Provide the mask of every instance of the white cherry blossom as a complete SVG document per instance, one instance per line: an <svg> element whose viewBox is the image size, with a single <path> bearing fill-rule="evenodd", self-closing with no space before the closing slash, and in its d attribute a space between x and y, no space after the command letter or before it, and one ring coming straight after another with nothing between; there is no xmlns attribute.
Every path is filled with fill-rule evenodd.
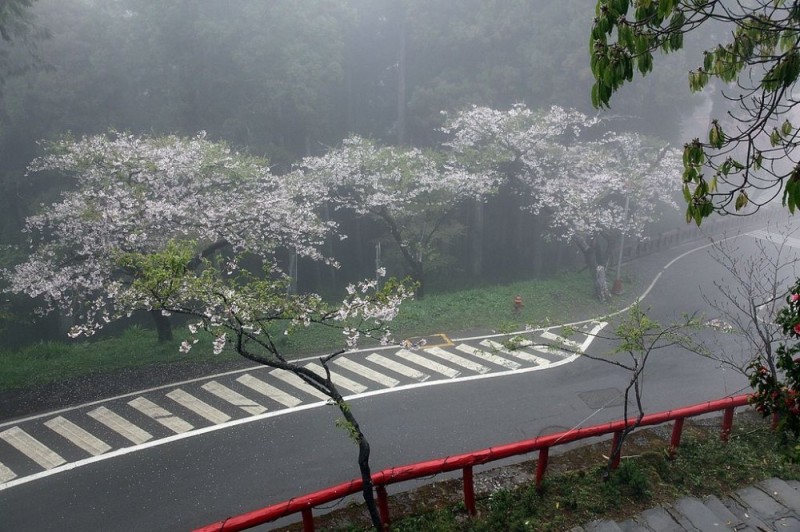
<svg viewBox="0 0 800 532"><path fill-rule="evenodd" d="M49 146L48 154L31 162L28 172L45 172L65 176L73 181L59 200L27 220L25 229L31 237L31 253L26 261L6 273L10 290L43 300L42 313L57 309L70 316L80 309L85 323L96 323L113 305L125 272L116 265L119 254L134 252L147 253L162 250L170 240L194 241L198 254L224 248L236 253L246 251L271 261L275 251L283 246L296 250L301 255L322 259L317 247L335 225L320 220L315 209L324 198L315 193L312 200L295 182L272 175L266 160L235 152L223 143L210 142L203 133L192 138L135 136L121 132L77 138L66 137ZM91 334L95 327L79 327L83 334ZM237 269L235 261L227 266L232 275Z"/></svg>

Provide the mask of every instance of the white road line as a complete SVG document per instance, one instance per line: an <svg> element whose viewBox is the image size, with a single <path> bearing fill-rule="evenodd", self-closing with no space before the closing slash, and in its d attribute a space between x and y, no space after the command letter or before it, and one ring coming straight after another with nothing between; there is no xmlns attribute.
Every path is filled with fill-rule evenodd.
<svg viewBox="0 0 800 532"><path fill-rule="evenodd" d="M271 375L283 381L304 393L306 393L322 400L327 400L329 397L309 384L304 381L297 375L289 371L280 369L277 369L270 371L270 376Z"/></svg>
<svg viewBox="0 0 800 532"><path fill-rule="evenodd" d="M86 414L129 440L134 444L139 445L151 439L152 435L139 427L131 423L107 408L102 406L90 411Z"/></svg>
<svg viewBox="0 0 800 532"><path fill-rule="evenodd" d="M581 345L579 349L580 353L585 353L588 348L591 344L596 338L600 331L608 325L608 322L593 321L594 326L590 332L586 333L587 337Z"/></svg>
<svg viewBox="0 0 800 532"><path fill-rule="evenodd" d="M367 390L367 387L359 383L345 377L334 372L331 372L331 379L336 386L344 388L353 392L354 393L361 393ZM305 364L305 367L321 376L325 376L325 371L323 367L314 363Z"/></svg>
<svg viewBox="0 0 800 532"><path fill-rule="evenodd" d="M487 347L496 352L500 352L515 358L529 362L532 362L540 366L549 365L552 361L521 350L511 350L506 348L503 344L489 340L480 341L480 345Z"/></svg>
<svg viewBox="0 0 800 532"><path fill-rule="evenodd" d="M5 464L0 463L0 484L7 482L17 477L16 473L14 473L11 469L4 465Z"/></svg>
<svg viewBox="0 0 800 532"><path fill-rule="evenodd" d="M455 354L449 352L439 347L431 347L424 350L429 354L433 355L469 370L480 374L484 374L490 371L488 367Z"/></svg>
<svg viewBox="0 0 800 532"><path fill-rule="evenodd" d="M769 232L762 230L758 230L746 234L754 238L769 241L778 245L784 245L795 248L800 248L800 241L796 238Z"/></svg>
<svg viewBox="0 0 800 532"><path fill-rule="evenodd" d="M382 366L390 370L420 382L426 381L430 376L415 369L385 357L382 355L376 353L372 353L365 358L368 360Z"/></svg>
<svg viewBox="0 0 800 532"><path fill-rule="evenodd" d="M168 411L162 407L143 397L139 397L127 403L128 405L139 411L177 434L192 430L193 426L184 420Z"/></svg>
<svg viewBox="0 0 800 532"><path fill-rule="evenodd" d="M63 417L59 416L45 422L44 425L68 440L91 455L96 456L105 453L113 448L84 429Z"/></svg>
<svg viewBox="0 0 800 532"><path fill-rule="evenodd" d="M202 388L221 399L235 406L240 408L251 415L258 415L267 411L267 408L229 388L215 381L210 381L202 385Z"/></svg>
<svg viewBox="0 0 800 532"><path fill-rule="evenodd" d="M400 381L376 371L368 367L346 358L339 358L334 360L334 363L365 378L373 381L383 386L391 388L400 384Z"/></svg>
<svg viewBox="0 0 800 532"><path fill-rule="evenodd" d="M203 417L212 423L217 424L226 422L232 418L228 415L198 398L181 389L176 389L165 395L182 406Z"/></svg>
<svg viewBox="0 0 800 532"><path fill-rule="evenodd" d="M460 375L460 371L454 369L426 358L416 353L403 349L401 349L396 352L396 356L426 368L437 373L444 375L450 378L454 378Z"/></svg>
<svg viewBox="0 0 800 532"><path fill-rule="evenodd" d="M293 407L300 404L301 400L256 378L249 374L245 374L235 380L251 389L267 397L288 407Z"/></svg>
<svg viewBox="0 0 800 532"><path fill-rule="evenodd" d="M0 439L2 439L33 460L46 470L48 470L63 464L67 462L62 457L18 427L15 426L0 433Z"/></svg>
<svg viewBox="0 0 800 532"><path fill-rule="evenodd" d="M469 345L465 344L458 344L456 349L491 363L505 367L512 370L518 370L522 365L518 363Z"/></svg>

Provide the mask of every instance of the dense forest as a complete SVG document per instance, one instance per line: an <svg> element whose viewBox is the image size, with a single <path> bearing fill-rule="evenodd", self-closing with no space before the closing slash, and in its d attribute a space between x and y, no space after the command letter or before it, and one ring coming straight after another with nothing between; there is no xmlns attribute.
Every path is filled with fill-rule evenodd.
<svg viewBox="0 0 800 532"><path fill-rule="evenodd" d="M9 269L25 258L28 235L22 230L26 219L76 185L67 177L50 172L25 172L30 162L42 153L41 143L68 134L77 138L116 130L133 134L194 136L203 131L211 141L222 141L242 152L269 160L273 174L289 174L304 158L325 156L353 135L384 146L437 149L447 140L442 130L447 118L478 105L505 111L520 103L533 110L557 105L595 116L588 94L591 84L586 37L589 33L593 0L402 0L315 0L310 2L243 0L234 3L211 0L40 0L22 3L22 14L5 27L0 52L0 264ZM475 284L545 276L570 268L586 268L580 243L552 237L545 229L552 212L536 207L507 183L486 199L458 202L426 257L426 287L434 291ZM323 215L335 219L346 239L329 239L326 250L340 261L338 270L322 262L296 260L290 248L283 253L286 269L295 275L298 290L333 294L352 279L372 275L377 261L394 276L413 272L388 228L355 211L329 207ZM686 73L696 60L690 45L685 53L658 58L661 67L643 81L624 88L626 107L604 117L616 131L637 132L665 144L682 142L681 130L687 119L707 116L703 109L687 106ZM1 310L7 328L17 329L30 319L31 301L5 293ZM660 223L677 227L682 218L677 211Z"/></svg>

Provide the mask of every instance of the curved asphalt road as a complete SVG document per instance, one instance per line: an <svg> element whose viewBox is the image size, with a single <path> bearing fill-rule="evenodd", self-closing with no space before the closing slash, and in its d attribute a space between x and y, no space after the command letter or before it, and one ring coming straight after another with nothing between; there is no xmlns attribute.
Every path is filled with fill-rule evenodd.
<svg viewBox="0 0 800 532"><path fill-rule="evenodd" d="M334 408L317 407L236 426L90 464L0 491L0 530L150 530L184 530L356 477L356 448L333 423L338 416ZM624 371L581 357L574 362L542 371L410 389L356 399L350 402L372 444L372 469L460 453L574 427L620 418L621 412L620 390L627 384ZM739 393L746 385L744 378L696 355L666 350L651 359L647 372L646 406L649 412ZM682 312L706 309L697 287L720 278L719 270L703 249L689 254L664 269L669 260L697 245L644 258L630 266L643 281L662 273L643 301L655 318L668 322ZM591 353L603 353L610 347L599 340L591 345ZM752 247L752 237L740 237L741 247Z"/></svg>

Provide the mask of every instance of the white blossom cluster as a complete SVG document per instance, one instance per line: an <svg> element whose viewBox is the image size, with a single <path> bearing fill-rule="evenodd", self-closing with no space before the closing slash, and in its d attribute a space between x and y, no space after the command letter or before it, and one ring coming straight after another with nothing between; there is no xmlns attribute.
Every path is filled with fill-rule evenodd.
<svg viewBox="0 0 800 532"><path fill-rule="evenodd" d="M297 169L306 177L305 182L321 184L323 189L331 191L331 198L339 207L348 207L361 214L385 211L394 216L433 210L441 210L467 197L480 197L489 193L495 183L490 179L483 179L457 164L434 154L415 148L400 148L388 146L380 146L369 140L356 136L344 140L340 148L333 149L321 156L304 158Z"/></svg>
<svg viewBox="0 0 800 532"><path fill-rule="evenodd" d="M577 237L588 238L607 232L642 237L645 227L657 217L659 202L671 208L678 208L673 196L679 183L675 176L681 174L682 163L677 149L661 149L635 133L607 133L603 135L595 131L600 122L577 111L553 107L544 112L532 111L522 105L516 105L506 112L477 106L464 111L451 118L442 130L452 138L447 144L456 152L470 157L494 168L499 173L506 168L503 178L514 183L515 189L527 202L526 208L537 214L548 214L549 236L567 242ZM627 214L625 210L626 199L629 205Z"/></svg>
<svg viewBox="0 0 800 532"><path fill-rule="evenodd" d="M303 193L296 183L272 175L265 160L236 153L224 144L208 141L203 133L193 138L165 137L153 138L115 132L78 139L65 138L50 146L49 154L32 161L28 172L49 172L69 176L74 182L60 200L27 219L26 230L30 235L31 255L12 271L4 272L12 291L43 298L45 312L58 308L69 315L80 309L79 321L91 324L80 331L86 335L107 317L116 292L108 289L121 277L116 262L119 254L135 252L147 253L163 249L169 240L194 240L199 252L211 245L229 245L234 252L249 251L269 260L277 246L291 247L302 255L320 258L318 246L334 224L321 222L315 210L323 198Z"/></svg>
<svg viewBox="0 0 800 532"><path fill-rule="evenodd" d="M347 296L343 301L334 315L334 320L345 323L354 321L372 323L379 331L381 345L387 345L390 341L390 331L384 326L396 317L403 301L413 296L413 291L404 285L399 285L393 290L378 297L373 297L378 289L377 279L373 279L346 286ZM357 327L344 327L342 331L346 338L348 348L355 348L361 335L361 330ZM382 277L386 273L382 268L377 274Z"/></svg>
<svg viewBox="0 0 800 532"><path fill-rule="evenodd" d="M496 174L463 165L460 161L442 154L418 149L382 146L361 137L354 136L344 140L341 146L321 156L304 158L294 173L301 176L304 182L323 189L337 209L348 208L360 215L368 215L384 224L399 247L406 261L419 275L423 264L431 256L438 232L463 201L469 199L482 199L493 193L496 186Z"/></svg>

